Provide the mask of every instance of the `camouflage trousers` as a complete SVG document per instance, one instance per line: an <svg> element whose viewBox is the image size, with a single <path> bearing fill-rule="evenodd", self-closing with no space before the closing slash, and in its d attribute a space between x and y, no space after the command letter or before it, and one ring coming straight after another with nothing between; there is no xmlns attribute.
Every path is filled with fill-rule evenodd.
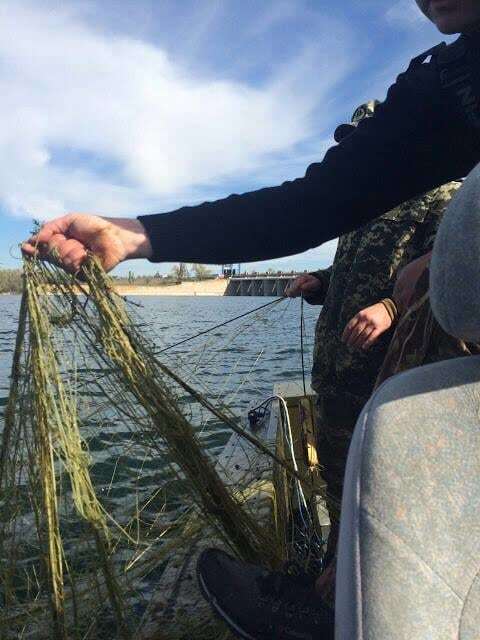
<svg viewBox="0 0 480 640"><path fill-rule="evenodd" d="M368 397L356 397L349 393L344 393L339 389L335 396L317 396L316 407L316 433L317 451L322 477L326 484L326 504L331 522L325 561L327 565L335 557L338 539L340 518L340 511L346 462L350 443L357 420Z"/></svg>

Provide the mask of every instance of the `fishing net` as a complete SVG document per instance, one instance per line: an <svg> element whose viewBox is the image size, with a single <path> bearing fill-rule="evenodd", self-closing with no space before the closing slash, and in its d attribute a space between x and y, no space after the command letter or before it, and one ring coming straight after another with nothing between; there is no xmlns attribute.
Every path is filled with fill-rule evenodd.
<svg viewBox="0 0 480 640"><path fill-rule="evenodd" d="M0 638L13 638L227 638L229 633L200 606L195 620L175 620L175 625L167 625L171 613L161 588L169 559L180 552L189 555L212 538L244 559L275 568L285 557L270 518L258 516L272 501L271 470L273 461L290 477L299 479L300 473L275 453L274 442L262 442L243 429L227 404L202 392L201 367L210 364L204 345L195 359L177 356L174 368L165 351L145 338L145 327L131 320L132 311L114 291L111 282L93 258L83 268L82 282L52 265L35 260L24 261L24 287L0 457ZM205 428L213 420L237 433L231 449L223 448L224 440L212 447L215 430ZM234 448L242 448L242 455L231 465Z"/></svg>

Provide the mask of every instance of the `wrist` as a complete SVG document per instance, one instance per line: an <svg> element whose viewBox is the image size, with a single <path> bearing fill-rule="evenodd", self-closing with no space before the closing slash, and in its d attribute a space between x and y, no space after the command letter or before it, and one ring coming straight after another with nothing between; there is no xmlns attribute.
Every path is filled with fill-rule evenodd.
<svg viewBox="0 0 480 640"><path fill-rule="evenodd" d="M398 318L399 313L396 302L391 298L385 298L380 301L383 305L391 319L392 323L395 323Z"/></svg>
<svg viewBox="0 0 480 640"><path fill-rule="evenodd" d="M152 256L153 252L152 247L144 226L138 219L128 218L108 218L109 222L114 226L117 237L121 241L124 251L124 260L141 258L148 259Z"/></svg>

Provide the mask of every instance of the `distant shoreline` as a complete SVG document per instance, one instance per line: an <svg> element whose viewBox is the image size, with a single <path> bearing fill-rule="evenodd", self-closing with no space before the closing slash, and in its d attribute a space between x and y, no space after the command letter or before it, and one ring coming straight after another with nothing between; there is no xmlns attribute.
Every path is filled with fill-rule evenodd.
<svg viewBox="0 0 480 640"><path fill-rule="evenodd" d="M215 280L193 281L188 281L178 284L158 286L138 285L114 285L113 288L119 295L124 296L134 295L137 296L224 296L228 283L229 279L213 279ZM21 295L21 292L12 291L10 292L1 292L0 295Z"/></svg>
<svg viewBox="0 0 480 640"><path fill-rule="evenodd" d="M188 281L173 285L155 286L118 285L114 286L115 291L120 295L125 296L131 295L148 296L224 296L228 283L228 279L212 279L214 280L194 281Z"/></svg>

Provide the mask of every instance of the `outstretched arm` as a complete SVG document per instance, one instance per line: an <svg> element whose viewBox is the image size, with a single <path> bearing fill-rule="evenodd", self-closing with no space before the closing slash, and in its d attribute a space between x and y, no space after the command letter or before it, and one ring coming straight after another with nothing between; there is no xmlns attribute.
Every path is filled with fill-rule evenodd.
<svg viewBox="0 0 480 640"><path fill-rule="evenodd" d="M121 260L142 255L154 261L180 261L206 263L225 263L268 259L299 253L356 228L406 200L454 178L465 175L478 159L475 136L457 111L449 96L442 89L433 65L422 65L413 73L404 74L389 91L386 101L376 109L375 115L361 122L354 133L328 152L322 162L310 166L304 177L281 185L177 210L166 214L138 217L147 235L131 220L125 225L117 219L105 219L121 246L111 253L101 242L100 253L107 269ZM105 232L104 218L88 221L84 218L67 216L72 222L67 231L53 232L51 226L25 247L31 253L34 241L41 239L40 254L47 257L49 243L53 243L60 256L71 254L63 246L64 241L77 240L85 250L98 246L86 232ZM68 268L75 269L80 258L75 257ZM50 237L44 245L45 234Z"/></svg>
<svg viewBox="0 0 480 640"><path fill-rule="evenodd" d="M70 214L44 224L39 232L22 245L23 252L28 255L33 255L38 251L40 255L49 256L60 264L68 271L74 272L78 271L86 256L88 251L100 258L104 267L107 271L112 269L120 262L128 259L141 258L150 258L152 254L152 248L144 227L137 219L107 218L85 214Z"/></svg>

